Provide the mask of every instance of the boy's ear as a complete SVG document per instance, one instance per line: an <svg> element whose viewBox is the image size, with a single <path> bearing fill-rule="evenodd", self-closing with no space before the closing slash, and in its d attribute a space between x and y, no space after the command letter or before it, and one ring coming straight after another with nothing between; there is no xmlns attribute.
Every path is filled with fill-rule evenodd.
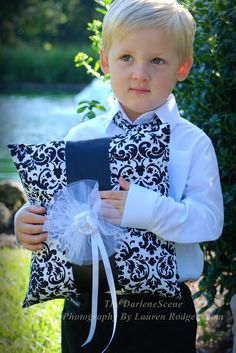
<svg viewBox="0 0 236 353"><path fill-rule="evenodd" d="M102 48L100 51L100 65L102 70L104 74L108 74L110 73L108 61L108 56L104 53L104 49Z"/></svg>
<svg viewBox="0 0 236 353"><path fill-rule="evenodd" d="M177 78L178 81L182 81L186 79L191 68L192 67L193 61L192 57L189 57L184 60L184 61L181 65L178 71Z"/></svg>

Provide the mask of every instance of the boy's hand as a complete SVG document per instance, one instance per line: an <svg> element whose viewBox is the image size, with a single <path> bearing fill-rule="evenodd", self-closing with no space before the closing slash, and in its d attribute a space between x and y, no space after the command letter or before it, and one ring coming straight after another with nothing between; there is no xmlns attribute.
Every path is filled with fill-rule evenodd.
<svg viewBox="0 0 236 353"><path fill-rule="evenodd" d="M46 211L44 207L34 205L20 209L17 213L15 217L15 230L18 240L23 247L29 250L34 251L39 250L43 248L43 243L47 238L48 234L42 232L43 225L47 218L43 215Z"/></svg>
<svg viewBox="0 0 236 353"><path fill-rule="evenodd" d="M114 190L106 191L101 191L100 194L102 201L102 214L106 221L112 224L116 225L120 225L122 219L126 201L128 192L130 185L131 184L122 177L119 178L119 183L121 187L124 191L112 191Z"/></svg>

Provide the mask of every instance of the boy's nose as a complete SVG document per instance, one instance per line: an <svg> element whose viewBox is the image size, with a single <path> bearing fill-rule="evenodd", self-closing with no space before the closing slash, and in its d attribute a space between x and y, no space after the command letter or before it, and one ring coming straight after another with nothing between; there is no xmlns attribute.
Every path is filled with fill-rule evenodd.
<svg viewBox="0 0 236 353"><path fill-rule="evenodd" d="M134 69L133 67L132 78L137 80L148 81L150 78L147 68L146 69L145 65L139 64L141 65L135 65Z"/></svg>

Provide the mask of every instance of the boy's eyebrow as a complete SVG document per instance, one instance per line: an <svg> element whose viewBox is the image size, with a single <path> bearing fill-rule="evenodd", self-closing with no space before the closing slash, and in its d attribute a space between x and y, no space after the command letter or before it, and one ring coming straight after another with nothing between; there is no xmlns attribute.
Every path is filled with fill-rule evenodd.
<svg viewBox="0 0 236 353"><path fill-rule="evenodd" d="M119 52L126 53L133 53L135 52L129 49L123 48L119 50Z"/></svg>
<svg viewBox="0 0 236 353"><path fill-rule="evenodd" d="M135 54L135 51L133 51L130 49L126 49L124 48L123 50L123 48L119 50L119 54ZM153 52L149 54L149 56L156 57L164 57L165 55L165 53L161 52Z"/></svg>

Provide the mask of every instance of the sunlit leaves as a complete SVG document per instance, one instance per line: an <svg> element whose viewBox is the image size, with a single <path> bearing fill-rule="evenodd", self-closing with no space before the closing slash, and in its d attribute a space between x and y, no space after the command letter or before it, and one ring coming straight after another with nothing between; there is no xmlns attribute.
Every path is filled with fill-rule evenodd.
<svg viewBox="0 0 236 353"><path fill-rule="evenodd" d="M95 118L96 116L95 110L106 111L105 107L101 105L99 101L93 100L92 101L82 100L84 101L80 101L79 104L77 111L78 114L84 113L82 120L91 119Z"/></svg>

